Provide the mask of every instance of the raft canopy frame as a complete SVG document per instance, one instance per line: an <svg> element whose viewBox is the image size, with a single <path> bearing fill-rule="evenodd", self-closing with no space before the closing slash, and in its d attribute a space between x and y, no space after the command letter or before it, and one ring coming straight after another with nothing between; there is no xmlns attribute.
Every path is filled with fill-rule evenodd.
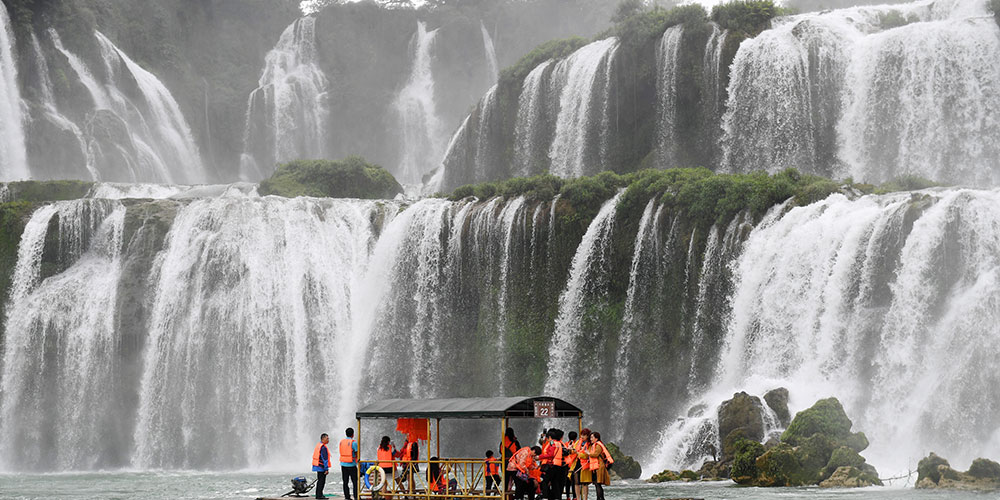
<svg viewBox="0 0 1000 500"><path fill-rule="evenodd" d="M502 480L497 490L488 491L479 489L479 481L484 480L483 459L440 458L440 420L445 419L499 419L501 424L498 443L502 443L509 419L538 418L552 419L577 418L578 429L582 429L583 410L561 399L545 396L529 397L451 398L429 399L387 399L371 403L356 412L358 456L359 463L378 461L363 458L361 442L362 434L362 419L389 419L410 418L427 420L427 439L425 459L415 461L393 460L393 465L402 464L409 477L405 481L408 486L406 491L399 490L394 480L390 491L382 492L381 496L405 495L411 498L446 498L507 499L506 479ZM425 486L422 491L414 486L417 480L426 481L423 477L431 463L431 419L437 424L434 434L438 460L433 462L453 469L456 476L463 479L454 491L432 492ZM501 477L506 475L504 471L509 457L501 446L498 454ZM425 464L425 470L415 476L407 464ZM361 485L364 472L359 466L357 484ZM367 498L377 497L370 490L360 496Z"/></svg>

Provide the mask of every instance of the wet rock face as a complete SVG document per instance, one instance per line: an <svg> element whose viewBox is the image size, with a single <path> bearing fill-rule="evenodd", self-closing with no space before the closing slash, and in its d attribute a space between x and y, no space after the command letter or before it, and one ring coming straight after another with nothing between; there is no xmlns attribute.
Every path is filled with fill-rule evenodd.
<svg viewBox="0 0 1000 500"><path fill-rule="evenodd" d="M636 479L640 477L642 472L641 466L632 456L628 456L623 453L618 446L613 443L607 443L607 448L609 452L614 460L614 467L613 471L622 479Z"/></svg>
<svg viewBox="0 0 1000 500"><path fill-rule="evenodd" d="M777 388L767 392L763 397L764 400L768 406L775 414L778 418L779 422L782 427L787 427L791 419L790 413L788 409L788 404L789 392L787 388Z"/></svg>
<svg viewBox="0 0 1000 500"><path fill-rule="evenodd" d="M989 459L981 458L974 460L969 470L965 472L957 471L951 468L948 461L932 452L918 463L918 479L915 488L924 489L946 489L976 491L995 491L1000 490L1000 464Z"/></svg>
<svg viewBox="0 0 1000 500"><path fill-rule="evenodd" d="M718 411L719 425L719 434L723 443L723 461L726 462L732 459L732 446L727 446L727 443L733 443L736 439L729 437L738 433L740 438L750 439L759 442L764 438L763 406L759 397L749 395L745 392L735 393L732 399L723 402Z"/></svg>

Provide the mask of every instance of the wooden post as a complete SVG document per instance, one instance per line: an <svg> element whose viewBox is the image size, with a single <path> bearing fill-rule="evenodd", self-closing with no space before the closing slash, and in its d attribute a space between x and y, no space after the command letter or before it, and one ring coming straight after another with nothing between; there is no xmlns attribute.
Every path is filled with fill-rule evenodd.
<svg viewBox="0 0 1000 500"><path fill-rule="evenodd" d="M430 434L431 430L430 425L430 420L428 417L427 422L427 441L426 448L427 456L425 469L424 473L428 474L428 480L430 480L430 470L429 468L431 455L430 454ZM429 500L431 493L430 487L429 483L425 489L425 497ZM411 489L411 493L413 489L413 479L412 474L410 479ZM438 448L439 446L440 436L436 436L438 443Z"/></svg>
<svg viewBox="0 0 1000 500"><path fill-rule="evenodd" d="M358 449L357 458L357 480L355 483L355 497L360 500L361 496L360 490L362 484L362 463L361 459L362 455L361 436L361 419L357 417L356 440Z"/></svg>
<svg viewBox="0 0 1000 500"><path fill-rule="evenodd" d="M578 418L578 437L581 432L582 434L582 415L579 415Z"/></svg>
<svg viewBox="0 0 1000 500"><path fill-rule="evenodd" d="M507 473L506 468L509 457L505 457L506 449L504 445L504 441L507 425L508 427L508 421L506 417L502 417L501 421L500 448L499 453L501 457L500 471L501 485L499 490L501 500L506 500Z"/></svg>
<svg viewBox="0 0 1000 500"><path fill-rule="evenodd" d="M436 430L435 434L436 440L436 448L437 456L441 459L440 444L440 423L441 419L439 417L436 421Z"/></svg>

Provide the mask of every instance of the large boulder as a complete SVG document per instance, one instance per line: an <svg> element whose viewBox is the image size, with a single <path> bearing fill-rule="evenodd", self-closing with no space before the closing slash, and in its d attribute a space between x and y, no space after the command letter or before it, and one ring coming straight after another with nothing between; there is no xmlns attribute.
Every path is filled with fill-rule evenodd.
<svg viewBox="0 0 1000 500"><path fill-rule="evenodd" d="M732 399L723 402L720 406L718 412L718 426L719 436L723 443L723 453L722 462L732 461L731 447L727 450L726 441L732 442L736 439L729 436L738 431L738 438L745 439L751 439L758 442L762 441L764 437L763 407L760 398L750 395L745 392L740 392L733 395Z"/></svg>
<svg viewBox="0 0 1000 500"><path fill-rule="evenodd" d="M980 458L976 459L968 471L963 472L952 469L947 460L932 453L918 463L918 479L915 488L926 489L944 489L978 491L995 491L1000 490L1000 464L991 460Z"/></svg>
<svg viewBox="0 0 1000 500"><path fill-rule="evenodd" d="M848 417L841 404L836 398L828 398L819 401L810 408L797 413L781 437L782 442L797 446L806 439L816 434L821 434L832 440L835 444L848 446L859 453L868 447L867 437L862 433L851 433L852 422Z"/></svg>
<svg viewBox="0 0 1000 500"><path fill-rule="evenodd" d="M819 483L819 486L825 488L847 488L873 486L876 485L881 486L882 484L878 477L857 467L845 466L838 467L830 477Z"/></svg>
<svg viewBox="0 0 1000 500"><path fill-rule="evenodd" d="M777 417L779 422L782 427L788 427L791 417L788 407L789 391L783 387L774 389L764 394L763 398L768 407L774 412Z"/></svg>
<svg viewBox="0 0 1000 500"><path fill-rule="evenodd" d="M724 440L725 452L734 455L730 476L738 483L759 486L797 486L824 484L829 487L869 486L881 484L876 470L858 453L869 445L864 433L851 433L852 424L838 400L830 398L818 401L813 407L798 413L788 426L779 443L770 443L764 446L741 434L746 427L740 427L731 431L731 436L741 436ZM989 465L982 465L981 470L989 471Z"/></svg>
<svg viewBox="0 0 1000 500"><path fill-rule="evenodd" d="M641 466L632 456L628 456L623 453L618 446L613 443L607 443L608 450L614 460L613 471L617 473L620 478L625 479L636 479L640 477L642 472Z"/></svg>

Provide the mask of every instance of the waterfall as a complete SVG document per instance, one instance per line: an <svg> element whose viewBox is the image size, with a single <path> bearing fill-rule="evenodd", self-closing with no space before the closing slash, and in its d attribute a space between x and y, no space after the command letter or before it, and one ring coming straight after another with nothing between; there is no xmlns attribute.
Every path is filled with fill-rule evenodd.
<svg viewBox="0 0 1000 500"><path fill-rule="evenodd" d="M240 463L256 464L287 458L280 453L309 445L312 430L331 417L341 417L338 404L359 375L340 357L363 340L352 327L353 291L363 279L375 233L371 220L382 211L375 202L268 198L220 199L196 201L179 210L153 274L148 339L145 346L133 464L139 467L197 467L213 464ZM239 384L217 384L220 379L240 380ZM254 434L252 441L237 438Z"/></svg>
<svg viewBox="0 0 1000 500"><path fill-rule="evenodd" d="M325 155L326 129L329 112L327 103L329 82L319 65L315 31L315 17L307 16L295 21L284 30L275 46L265 57L265 64L256 89L252 91L248 99L244 137L244 149L240 161L240 178L246 181L257 181L269 177L277 164L297 159L321 158Z"/></svg>
<svg viewBox="0 0 1000 500"><path fill-rule="evenodd" d="M18 84L17 61L14 54L15 42L13 29L5 5L0 7L0 178L7 180L26 179L30 177L27 160L23 123L21 94Z"/></svg>
<svg viewBox="0 0 1000 500"><path fill-rule="evenodd" d="M493 85L480 100L473 112L466 118L449 143L441 165L428 184L436 190L451 189L467 184L504 178L500 165L501 156L499 135L503 117L497 95L498 85Z"/></svg>
<svg viewBox="0 0 1000 500"><path fill-rule="evenodd" d="M568 282L559 300L559 313L549 349L548 377L543 393L572 400L581 394L590 394L596 384L595 367L580 368L580 362L600 362L585 357L584 352L591 351L582 344L587 340L583 327L585 308L602 294L602 287L600 283L607 280L607 260L618 202L624 192L619 192L616 196L605 202L589 226L573 258Z"/></svg>
<svg viewBox="0 0 1000 500"><path fill-rule="evenodd" d="M719 144L723 111L725 89L722 76L725 69L722 64L722 51L725 46L729 30L721 30L715 23L711 23L712 31L705 48L703 58L702 77L705 87L703 94L702 122L703 148L711 153L711 164L717 164Z"/></svg>
<svg viewBox="0 0 1000 500"><path fill-rule="evenodd" d="M414 56L409 78L396 97L393 106L398 118L401 132L401 156L399 165L394 174L400 182L410 184L419 183L424 175L433 169L437 160L442 157L443 127L437 113L435 101L435 84L432 69L432 53L437 30L427 31L425 23L420 21L411 43L411 49Z"/></svg>
<svg viewBox="0 0 1000 500"><path fill-rule="evenodd" d="M108 73L114 81L119 63L123 64L136 83L145 105L139 108L144 110L143 116L148 127L150 139L161 161L167 165L166 180L171 181L176 178L180 182L196 183L205 181L207 177L189 126L181 111L178 104L169 91L155 76L138 65L101 33L96 31L97 37Z"/></svg>
<svg viewBox="0 0 1000 500"><path fill-rule="evenodd" d="M491 78L491 81L496 81L499 75L499 66L493 41L483 21L481 19L480 24L486 58Z"/></svg>
<svg viewBox="0 0 1000 500"><path fill-rule="evenodd" d="M31 40L35 58L35 62L39 76L39 83L38 88L40 95L42 108L46 119L61 130L70 133L76 139L80 155L84 160L84 166L90 175L91 179L96 180L100 179L100 175L94 164L94 157L91 153L83 132L72 120L61 113L58 109L53 91L53 86L49 72L49 68L36 35L32 33Z"/></svg>
<svg viewBox="0 0 1000 500"><path fill-rule="evenodd" d="M676 102L677 98L678 66L681 43L684 31L684 24L679 24L666 30L656 48L657 78L656 82L658 111L657 133L659 165L664 168L676 166L677 155Z"/></svg>
<svg viewBox="0 0 1000 500"><path fill-rule="evenodd" d="M1000 64L995 56L1000 52L1000 29L992 18L982 15L974 19L947 19L909 25L867 37L856 45L857 52L847 71L844 115L838 126L842 139L841 157L847 165L847 174L871 182L881 182L903 175L917 175L944 182L994 186L1000 183L1000 145L995 139L1000 136Z"/></svg>
<svg viewBox="0 0 1000 500"><path fill-rule="evenodd" d="M654 211L656 199L651 199L647 204L639 222L639 230L634 241L634 252L630 267L629 281L617 351L614 364L613 420L623 422L627 410L624 396L628 389L629 371L628 362L635 331L641 327L636 317L637 297L640 293L639 287L648 284L651 278L642 264L648 260L647 253L652 251L651 247L655 242L656 235L654 228L662 212L662 205ZM619 429L615 439L620 441L623 436L624 429Z"/></svg>
<svg viewBox="0 0 1000 500"><path fill-rule="evenodd" d="M549 151L550 173L563 177L576 177L608 169L606 151L609 129L607 117L614 57L618 48L618 40L613 37L591 43L579 49L567 58L557 63L552 74L553 85L560 89L559 110L553 139Z"/></svg>
<svg viewBox="0 0 1000 500"><path fill-rule="evenodd" d="M724 128L722 168L729 171L781 170L790 166L827 176L849 176L875 184L903 175L916 175L949 182L994 185L1000 180L999 150L994 139L1000 131L1000 94L992 90L1000 85L1000 64L993 55L1000 51L1000 30L987 13L984 2L963 0L955 2L921 2L894 6L858 7L775 19L773 28L742 43L732 66Z"/></svg>
<svg viewBox="0 0 1000 500"><path fill-rule="evenodd" d="M549 85L547 79L548 71L554 64L554 60L548 60L535 67L524 80L519 98L514 133L514 166L517 176L529 176L543 172L548 162L548 148L550 139L547 133L546 98Z"/></svg>
<svg viewBox="0 0 1000 500"><path fill-rule="evenodd" d="M114 431L123 418L109 404L119 396L115 389L122 383L116 356L121 340L116 335L114 308L121 270L120 252L125 211L123 205L103 200L79 200L47 206L36 211L27 224L20 249L13 286L6 312L2 386L4 397L0 411L5 431L0 438L4 467L43 467L57 469L99 467L104 440L118 441ZM61 273L40 283L46 232L53 217L57 217L60 247L59 264L67 268ZM72 443L72 447L59 445L59 453L42 453L43 449L56 443Z"/></svg>
<svg viewBox="0 0 1000 500"><path fill-rule="evenodd" d="M50 28L48 32L56 49L66 57L70 66L91 97L94 107L82 129L87 141L87 161L96 178L114 181L147 182L181 182L192 183L205 182L208 177L190 128L177 103L168 90L155 76L138 65L101 33L95 32L107 80L106 84L99 82L82 59L65 48L57 32ZM119 86L126 81L134 82L138 95L130 96Z"/></svg>

